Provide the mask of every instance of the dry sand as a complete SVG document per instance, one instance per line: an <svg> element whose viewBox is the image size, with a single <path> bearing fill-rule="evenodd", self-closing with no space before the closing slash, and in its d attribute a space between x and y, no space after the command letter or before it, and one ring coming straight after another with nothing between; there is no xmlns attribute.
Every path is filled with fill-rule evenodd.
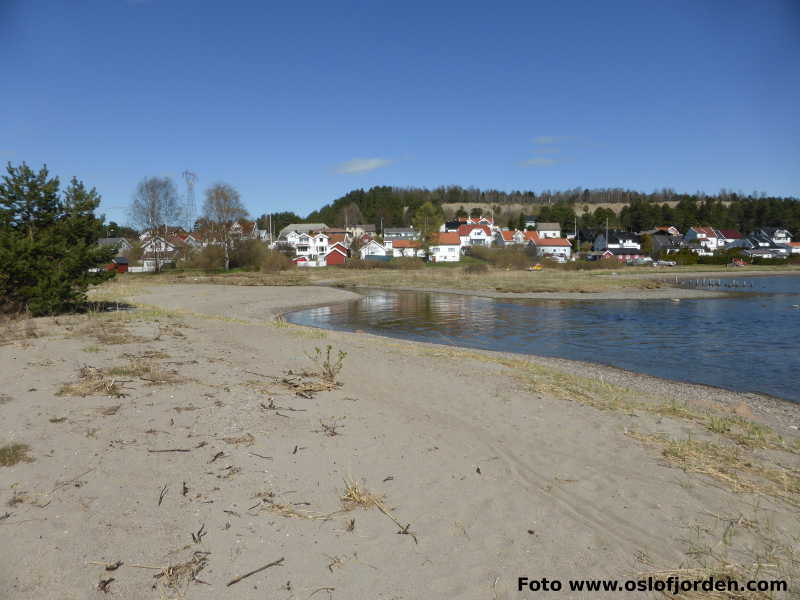
<svg viewBox="0 0 800 600"><path fill-rule="evenodd" d="M541 595L516 591L517 578L627 578L655 570L723 561L752 565L765 538L782 544L798 535L796 492L742 493L719 479L675 467L657 446L639 441L649 435L729 443L693 420L628 404L740 413L770 426L791 441L796 433L798 408L757 397L668 382L596 366L391 340L364 334L310 330L270 320L284 310L352 299L351 292L318 287L230 287L214 285L156 286L134 300L174 311L41 320L0 347L0 444L28 443L33 461L0 468L0 599L188 598L193 599L427 599L431 598L506 599ZM76 382L80 368L149 365L157 368L115 377L126 396L56 396L63 382ZM347 352L336 388L298 395L293 378L316 367L307 355L328 345ZM207 561L194 581L172 590L159 570L194 558ZM382 497L380 508L344 510L341 500L347 479ZM739 447L746 459L798 470L797 453ZM230 580L281 558L280 563L227 587ZM619 593L564 593L565 598L620 597ZM688 554L695 547L711 547L716 558ZM113 572L92 563L125 563ZM105 593L97 590L99 580L113 578ZM776 551L771 560L778 564L786 554Z"/></svg>

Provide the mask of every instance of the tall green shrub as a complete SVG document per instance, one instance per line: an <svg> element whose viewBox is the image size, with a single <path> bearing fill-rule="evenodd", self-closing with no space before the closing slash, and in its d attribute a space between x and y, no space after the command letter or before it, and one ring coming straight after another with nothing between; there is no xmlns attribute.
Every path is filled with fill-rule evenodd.
<svg viewBox="0 0 800 600"><path fill-rule="evenodd" d="M94 188L88 189L74 177L67 188L61 194L59 178L50 176L45 166L36 173L26 164L16 167L9 164L0 184L0 309L8 311L29 311L34 315L51 314L73 310L86 300L85 294L88 287L113 277L114 273L105 271L103 265L108 264L117 252L114 248L100 247L97 243L102 234L102 221L93 214L101 200ZM99 268L100 272L89 272L94 268Z"/></svg>

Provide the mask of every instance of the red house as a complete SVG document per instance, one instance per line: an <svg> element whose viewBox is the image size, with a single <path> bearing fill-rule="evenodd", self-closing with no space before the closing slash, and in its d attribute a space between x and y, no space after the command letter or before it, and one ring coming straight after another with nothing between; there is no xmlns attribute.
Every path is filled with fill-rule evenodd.
<svg viewBox="0 0 800 600"><path fill-rule="evenodd" d="M348 255L347 250L342 244L337 242L330 249L328 253L325 257L326 265L330 266L333 265L343 265L345 262Z"/></svg>
<svg viewBox="0 0 800 600"><path fill-rule="evenodd" d="M115 271L118 273L124 273L128 271L128 259L125 257L115 257L110 264L106 265L105 268L106 271Z"/></svg>

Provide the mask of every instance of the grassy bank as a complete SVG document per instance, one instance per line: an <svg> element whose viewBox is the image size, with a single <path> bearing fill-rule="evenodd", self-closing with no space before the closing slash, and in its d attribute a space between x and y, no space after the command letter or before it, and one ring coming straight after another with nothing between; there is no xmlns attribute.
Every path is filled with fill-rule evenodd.
<svg viewBox="0 0 800 600"><path fill-rule="evenodd" d="M126 274L118 277L107 289L137 288L146 285L169 283L204 283L251 286L289 286L321 284L346 287L361 287L439 289L524 293L551 292L596 293L620 291L638 291L674 287L676 278L742 276L761 274L800 274L800 266L771 266L728 268L710 265L663 268L615 266L611 268L592 270L568 270L558 267L545 268L541 271L510 270L489 266L485 272L471 274L467 268L474 260L444 265L426 265L416 269L349 269L334 267L295 269L274 273L266 273L249 271L207 272L199 270L171 270L157 274Z"/></svg>

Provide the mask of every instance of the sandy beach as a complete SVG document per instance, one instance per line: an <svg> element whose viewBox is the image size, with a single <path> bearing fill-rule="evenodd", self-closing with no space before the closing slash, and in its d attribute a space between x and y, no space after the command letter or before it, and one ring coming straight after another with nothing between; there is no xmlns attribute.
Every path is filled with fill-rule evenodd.
<svg viewBox="0 0 800 600"><path fill-rule="evenodd" d="M517 579L629 579L675 573L754 575L754 565L769 561L756 578L791 579L798 571L791 551L800 535L799 407L765 397L667 381L596 365L392 340L373 335L306 329L274 318L287 310L352 300L354 292L317 286L271 287L176 284L158 285L126 294L139 310L35 320L6 330L0 350L0 444L27 444L25 459L0 469L0 536L15 549L0 560L0 597L9 599L168 598L208 599L417 598L506 599L541 595L517 590ZM309 358L329 347L347 353L332 381L320 375L321 362ZM618 592L560 592L567 598L620 597Z"/></svg>

